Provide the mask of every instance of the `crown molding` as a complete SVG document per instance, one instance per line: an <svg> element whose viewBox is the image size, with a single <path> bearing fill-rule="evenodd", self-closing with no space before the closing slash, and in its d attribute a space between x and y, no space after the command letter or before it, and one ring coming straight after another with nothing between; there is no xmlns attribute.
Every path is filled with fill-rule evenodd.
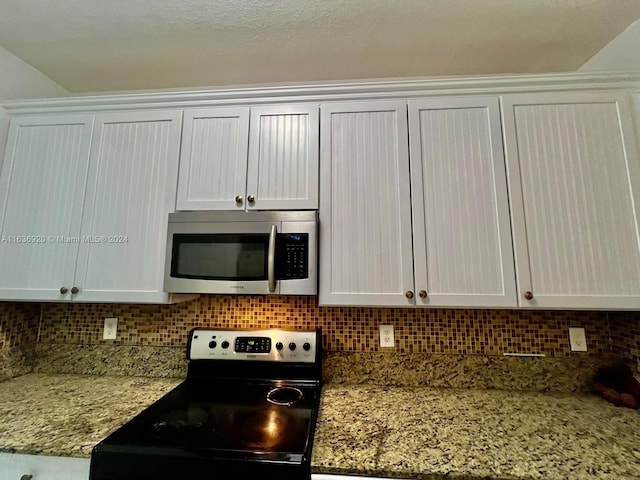
<svg viewBox="0 0 640 480"><path fill-rule="evenodd" d="M11 114L23 114L83 111L177 108L205 106L230 106L281 103L299 103L404 98L455 95L501 94L554 91L615 90L640 93L640 72L602 72L598 73L570 73L535 75L505 75L384 79L311 83L236 86L213 88L100 93L49 99L36 99L6 102L1 105Z"/></svg>

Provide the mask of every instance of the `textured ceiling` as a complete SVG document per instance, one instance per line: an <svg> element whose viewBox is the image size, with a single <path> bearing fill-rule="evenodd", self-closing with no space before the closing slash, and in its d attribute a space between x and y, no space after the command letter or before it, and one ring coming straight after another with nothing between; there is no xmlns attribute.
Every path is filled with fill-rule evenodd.
<svg viewBox="0 0 640 480"><path fill-rule="evenodd" d="M72 92L120 90L387 77L573 71L640 16L640 0L223 0L0 0L0 44Z"/></svg>

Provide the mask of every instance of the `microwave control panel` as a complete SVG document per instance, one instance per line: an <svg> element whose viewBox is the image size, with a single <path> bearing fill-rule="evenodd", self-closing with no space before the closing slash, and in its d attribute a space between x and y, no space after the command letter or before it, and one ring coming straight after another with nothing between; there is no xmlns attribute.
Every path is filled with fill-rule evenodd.
<svg viewBox="0 0 640 480"><path fill-rule="evenodd" d="M276 250L276 278L280 280L308 278L309 235L306 233L282 233L277 235Z"/></svg>

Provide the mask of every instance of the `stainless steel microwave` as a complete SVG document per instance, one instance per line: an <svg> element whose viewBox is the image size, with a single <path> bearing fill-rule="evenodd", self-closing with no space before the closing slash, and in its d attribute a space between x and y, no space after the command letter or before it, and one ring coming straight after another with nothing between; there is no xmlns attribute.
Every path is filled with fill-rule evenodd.
<svg viewBox="0 0 640 480"><path fill-rule="evenodd" d="M173 213L169 215L164 287L165 291L175 293L261 294L312 295L317 294L317 211L220 212L215 211Z"/></svg>

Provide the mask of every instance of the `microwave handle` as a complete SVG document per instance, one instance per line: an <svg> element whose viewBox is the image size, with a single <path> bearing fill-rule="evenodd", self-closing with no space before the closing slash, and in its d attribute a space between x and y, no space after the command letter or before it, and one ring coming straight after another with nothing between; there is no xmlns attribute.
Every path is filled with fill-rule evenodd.
<svg viewBox="0 0 640 480"><path fill-rule="evenodd" d="M268 253L268 284L269 292L273 293L276 289L275 266L275 252L276 242L277 226L272 224L269 238Z"/></svg>

